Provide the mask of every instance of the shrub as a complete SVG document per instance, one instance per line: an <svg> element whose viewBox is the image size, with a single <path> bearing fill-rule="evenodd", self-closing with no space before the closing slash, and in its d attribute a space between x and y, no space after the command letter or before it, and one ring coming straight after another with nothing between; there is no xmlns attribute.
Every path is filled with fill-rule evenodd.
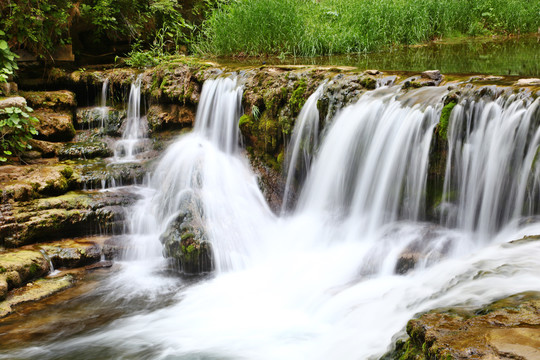
<svg viewBox="0 0 540 360"><path fill-rule="evenodd" d="M17 155L32 147L27 143L32 137L32 135L37 135L37 131L34 126L39 120L28 114L33 111L30 107L25 107L24 110L17 107L9 107L0 110L0 162L8 161L6 156Z"/></svg>

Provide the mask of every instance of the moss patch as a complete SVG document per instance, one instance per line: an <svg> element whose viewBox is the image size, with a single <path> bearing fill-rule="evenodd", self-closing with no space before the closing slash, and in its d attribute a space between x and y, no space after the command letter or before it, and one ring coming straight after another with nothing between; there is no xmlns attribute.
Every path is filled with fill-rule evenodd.
<svg viewBox="0 0 540 360"><path fill-rule="evenodd" d="M445 140L449 139L447 137L447 133L448 129L450 116L453 109L457 104L454 100L445 105L442 110L440 120L438 126L438 134L441 139Z"/></svg>

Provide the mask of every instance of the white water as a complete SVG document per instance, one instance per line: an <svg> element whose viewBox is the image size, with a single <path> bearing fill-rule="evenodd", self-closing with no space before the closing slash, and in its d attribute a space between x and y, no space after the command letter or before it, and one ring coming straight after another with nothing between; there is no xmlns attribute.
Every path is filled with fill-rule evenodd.
<svg viewBox="0 0 540 360"><path fill-rule="evenodd" d="M513 94L508 96L501 96L495 101L483 99L478 100L466 98L453 109L448 132L449 140L449 158L447 164L444 189L446 203L442 204L446 214L446 224L470 231L475 231L483 238L495 233L503 226L522 215L531 215L538 209L540 177L540 169L537 165L536 158L540 142L540 132L538 126L538 111L540 104L538 98L533 104L531 99L522 95Z"/></svg>
<svg viewBox="0 0 540 360"><path fill-rule="evenodd" d="M114 152L114 162L125 162L136 161L137 159L136 155L144 151L147 144L147 127L146 118L141 116L140 105L141 107L141 76L138 76L131 86L128 102L126 123L122 133L122 138L116 142Z"/></svg>
<svg viewBox="0 0 540 360"><path fill-rule="evenodd" d="M107 100L108 90L109 80L110 79L106 78L103 83L102 86L101 95L99 104L101 115L101 127L102 129L107 121L109 113L109 109L107 105Z"/></svg>
<svg viewBox="0 0 540 360"><path fill-rule="evenodd" d="M286 161L284 166L287 170L286 175L286 181L282 206L282 214L286 211L290 205L291 191L300 189L310 168L312 159L318 147L319 139L319 112L317 108L317 103L324 89L324 84L321 84L318 88L307 100L300 112L296 121L291 138L290 144L288 147Z"/></svg>
<svg viewBox="0 0 540 360"><path fill-rule="evenodd" d="M184 191L192 191L200 196L216 259L217 274L177 293L170 305L123 317L100 329L64 340L25 349L17 354L21 358L53 358L84 350L88 359L114 353L116 358L190 359L376 359L384 353L409 319L419 312L442 306L479 306L502 296L530 290L540 290L540 242L505 244L526 234L540 234L540 225L517 229L498 222L493 224L503 228L487 242L478 242L478 233L466 227L451 229L421 222L429 144L441 107L442 91L423 89L400 96L397 88L384 88L365 94L358 103L342 110L323 140L302 193L297 212L277 219L268 209L247 164L238 151L236 124L240 115L241 88L234 77L205 82L193 133L183 136L169 148L152 176L150 189L142 190L144 197L135 210L130 238L137 243L120 273L111 281L112 297L120 302L137 294L158 297L174 292L174 285L156 271L165 267L158 238L178 209L178 199ZM394 270L400 253L409 246L415 246L422 256L417 268L405 275L396 275ZM464 182L462 189L484 180L477 176ZM525 165L520 165L524 173L516 174L517 179L529 178ZM467 207L478 203L470 202L461 206L473 215L477 213ZM504 207L505 197L493 206ZM525 156L524 164L533 161ZM498 118L489 116L488 123Z"/></svg>

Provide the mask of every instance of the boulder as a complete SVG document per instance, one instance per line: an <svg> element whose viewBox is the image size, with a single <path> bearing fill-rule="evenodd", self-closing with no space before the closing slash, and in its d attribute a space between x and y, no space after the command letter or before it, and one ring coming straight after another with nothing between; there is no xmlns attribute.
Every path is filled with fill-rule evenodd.
<svg viewBox="0 0 540 360"><path fill-rule="evenodd" d="M184 273L195 274L213 271L213 265L210 242L208 242L204 223L204 216L200 198L192 190L186 190L181 196L179 210L167 227L164 233L161 235L160 240L164 246L164 252L166 256L172 258Z"/></svg>
<svg viewBox="0 0 540 360"><path fill-rule="evenodd" d="M34 112L34 116L40 121L35 127L38 132L37 139L55 142L60 142L69 141L73 139L76 133L73 124L73 115L69 112L55 112L49 109L39 109Z"/></svg>
<svg viewBox="0 0 540 360"><path fill-rule="evenodd" d="M439 81L442 80L442 75L439 70L429 70L422 72L421 77L426 79L430 79L435 81Z"/></svg>
<svg viewBox="0 0 540 360"><path fill-rule="evenodd" d="M57 156L59 152L62 147L61 143L52 142L41 140L33 139L29 139L28 143L33 151L37 151L40 155L40 156L44 158L48 158Z"/></svg>
<svg viewBox="0 0 540 360"><path fill-rule="evenodd" d="M99 157L100 158L106 158L112 156L113 152L110 148L107 143L100 141L94 139L93 141L83 142L68 143L64 144L60 151L58 153L59 159L90 159Z"/></svg>

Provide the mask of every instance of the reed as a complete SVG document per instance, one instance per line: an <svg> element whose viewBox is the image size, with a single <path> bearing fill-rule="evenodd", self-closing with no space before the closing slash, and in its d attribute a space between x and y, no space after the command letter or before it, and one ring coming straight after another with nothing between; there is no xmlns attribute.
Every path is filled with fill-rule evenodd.
<svg viewBox="0 0 540 360"><path fill-rule="evenodd" d="M540 24L540 1L501 0L296 0L236 0L217 8L203 26L202 35L195 47L199 53L218 55L291 55L308 56L366 52L383 49L394 45L422 43L433 39L500 34L512 34L536 32Z"/></svg>

